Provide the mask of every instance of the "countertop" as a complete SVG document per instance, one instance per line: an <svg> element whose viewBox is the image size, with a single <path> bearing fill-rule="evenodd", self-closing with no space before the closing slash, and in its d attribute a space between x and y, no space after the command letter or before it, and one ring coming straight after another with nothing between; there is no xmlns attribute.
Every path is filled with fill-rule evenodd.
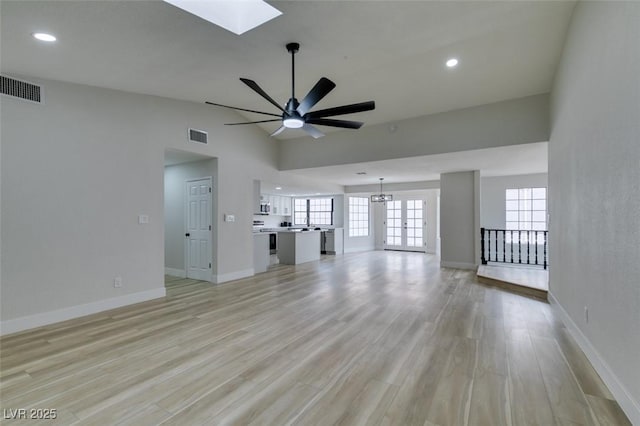
<svg viewBox="0 0 640 426"><path fill-rule="evenodd" d="M312 231L318 232L332 230L336 228L318 227L321 229L315 229L316 227L303 228L301 227L281 227L273 228L269 228L262 228L259 230L253 230L252 232L255 234L264 234L284 232L289 232L293 233L302 232L314 232ZM304 231L303 229L308 229Z"/></svg>

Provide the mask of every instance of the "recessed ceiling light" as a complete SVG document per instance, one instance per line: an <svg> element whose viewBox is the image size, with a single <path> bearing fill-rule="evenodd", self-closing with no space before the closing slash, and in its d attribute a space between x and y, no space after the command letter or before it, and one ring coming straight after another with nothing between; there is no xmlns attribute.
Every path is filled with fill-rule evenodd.
<svg viewBox="0 0 640 426"><path fill-rule="evenodd" d="M219 0L213 1L191 0L163 0L166 2L239 35L256 27L282 14L283 13L262 0L244 0L240 1L232 0Z"/></svg>
<svg viewBox="0 0 640 426"><path fill-rule="evenodd" d="M451 58L446 61L446 66L450 68L456 67L457 66L459 61L455 58Z"/></svg>
<svg viewBox="0 0 640 426"><path fill-rule="evenodd" d="M278 186L279 187L275 187L276 190L282 190L282 187Z"/></svg>
<svg viewBox="0 0 640 426"><path fill-rule="evenodd" d="M48 42L54 42L58 39L56 37L52 35L47 33L35 32L36 33L32 33L32 36L38 40Z"/></svg>

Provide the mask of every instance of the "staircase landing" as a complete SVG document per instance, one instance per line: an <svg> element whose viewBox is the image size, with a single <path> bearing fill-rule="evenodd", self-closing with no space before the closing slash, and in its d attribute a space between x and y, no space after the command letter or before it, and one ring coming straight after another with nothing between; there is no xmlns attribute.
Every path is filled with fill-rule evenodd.
<svg viewBox="0 0 640 426"><path fill-rule="evenodd" d="M479 265L477 272L477 278L479 282L537 298L547 300L548 284L548 270L531 267L525 267L505 265L504 266L486 265Z"/></svg>

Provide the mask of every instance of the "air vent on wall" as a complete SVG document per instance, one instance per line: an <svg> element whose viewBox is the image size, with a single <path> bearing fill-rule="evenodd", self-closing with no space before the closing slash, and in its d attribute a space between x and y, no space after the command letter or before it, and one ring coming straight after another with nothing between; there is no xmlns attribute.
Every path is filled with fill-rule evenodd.
<svg viewBox="0 0 640 426"><path fill-rule="evenodd" d="M193 142L201 143L206 144L208 143L208 136L207 132L190 128L189 129L189 140Z"/></svg>
<svg viewBox="0 0 640 426"><path fill-rule="evenodd" d="M6 95L38 103L42 103L42 87L38 85L1 75L0 76L0 94Z"/></svg>

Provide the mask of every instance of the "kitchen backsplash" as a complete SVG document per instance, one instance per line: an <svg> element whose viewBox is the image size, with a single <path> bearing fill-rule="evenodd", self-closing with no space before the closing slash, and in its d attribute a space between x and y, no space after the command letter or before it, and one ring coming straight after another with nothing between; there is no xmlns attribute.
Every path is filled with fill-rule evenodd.
<svg viewBox="0 0 640 426"><path fill-rule="evenodd" d="M269 215L254 215L253 220L259 220L264 221L264 226L267 228L272 228L279 227L281 223L285 221L289 222L293 221L292 220L291 216Z"/></svg>

